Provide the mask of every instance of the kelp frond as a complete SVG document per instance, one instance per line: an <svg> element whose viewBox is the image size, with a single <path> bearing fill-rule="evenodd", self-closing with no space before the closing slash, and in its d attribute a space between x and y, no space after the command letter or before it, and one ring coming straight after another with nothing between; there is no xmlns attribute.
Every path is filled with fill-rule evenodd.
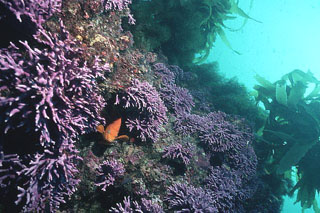
<svg viewBox="0 0 320 213"><path fill-rule="evenodd" d="M274 159L270 167L277 169L267 170L274 172L275 176L284 178L286 173L290 172L293 167L297 168L298 181L289 194L293 194L298 189L297 199L296 202L300 202L303 209L313 207L316 212L320 212L315 199L315 193L320 190L320 184L318 183L320 171L320 167L316 162L320 162L320 87L320 83L313 75L310 71L306 72L297 69L285 75L278 81L272 83L257 74L256 79L259 84L254 87L257 92L256 99L264 104L266 109L270 111L269 116L265 124L262 138L273 143L267 148L274 150L272 157ZM307 89L310 85L314 85L312 92L306 96ZM270 150L265 150L266 153L270 153ZM266 166L270 162L265 161Z"/></svg>
<svg viewBox="0 0 320 213"><path fill-rule="evenodd" d="M237 4L234 0L230 0L231 5L230 12L234 14L236 14L246 19L250 19L259 23L263 23L251 17L247 14L240 8L239 9L238 2ZM251 0L251 4L252 6L252 2Z"/></svg>

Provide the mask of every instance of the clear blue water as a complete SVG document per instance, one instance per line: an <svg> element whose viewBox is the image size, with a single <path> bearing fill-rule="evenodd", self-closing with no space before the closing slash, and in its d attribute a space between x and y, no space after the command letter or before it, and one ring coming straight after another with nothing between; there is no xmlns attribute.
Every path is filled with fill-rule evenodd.
<svg viewBox="0 0 320 213"><path fill-rule="evenodd" d="M207 61L219 61L220 71L228 77L236 77L251 90L256 83L254 76L256 73L273 82L279 79L285 74L295 69L300 69L306 72L310 70L319 80L320 76L320 62L319 58L320 52L320 1L312 0L282 0L254 1L250 11L250 1L240 1L240 7L245 11L249 11L250 16L262 22L263 23L259 23L249 20L241 30L236 32L225 30L228 39L235 50L242 54L238 55L232 51L218 38ZM295 197L293 198L286 197L282 212L287 213L293 213L302 211L299 203L294 205ZM226 22L226 26L236 29L243 24L243 20L239 19ZM303 212L315 212L309 209Z"/></svg>

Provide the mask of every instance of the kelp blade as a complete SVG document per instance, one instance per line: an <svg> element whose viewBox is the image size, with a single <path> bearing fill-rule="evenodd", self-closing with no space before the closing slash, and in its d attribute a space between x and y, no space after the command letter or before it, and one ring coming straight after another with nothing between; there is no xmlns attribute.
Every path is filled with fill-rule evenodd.
<svg viewBox="0 0 320 213"><path fill-rule="evenodd" d="M304 144L296 143L291 147L280 161L279 164L277 171L277 174L282 174L286 171L290 169L291 169L291 167L297 164L313 146L314 145L316 141L312 141L312 142Z"/></svg>

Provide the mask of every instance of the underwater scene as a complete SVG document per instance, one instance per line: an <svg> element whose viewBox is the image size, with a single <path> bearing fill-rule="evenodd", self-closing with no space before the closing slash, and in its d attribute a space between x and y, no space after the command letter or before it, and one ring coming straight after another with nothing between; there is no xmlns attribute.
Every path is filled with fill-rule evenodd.
<svg viewBox="0 0 320 213"><path fill-rule="evenodd" d="M320 213L320 58L320 29L320 1L311 0L109 0L0 0L0 213L30 212L87 213L163 213Z"/></svg>

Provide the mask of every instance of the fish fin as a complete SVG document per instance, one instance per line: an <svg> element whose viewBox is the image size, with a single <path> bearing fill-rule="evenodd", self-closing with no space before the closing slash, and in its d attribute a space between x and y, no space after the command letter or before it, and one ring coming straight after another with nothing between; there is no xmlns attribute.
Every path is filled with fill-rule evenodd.
<svg viewBox="0 0 320 213"><path fill-rule="evenodd" d="M97 128L96 128L99 133L104 133L104 126L102 125L98 125Z"/></svg>
<svg viewBox="0 0 320 213"><path fill-rule="evenodd" d="M129 137L126 135L121 135L115 138L118 140L125 141L129 141Z"/></svg>

